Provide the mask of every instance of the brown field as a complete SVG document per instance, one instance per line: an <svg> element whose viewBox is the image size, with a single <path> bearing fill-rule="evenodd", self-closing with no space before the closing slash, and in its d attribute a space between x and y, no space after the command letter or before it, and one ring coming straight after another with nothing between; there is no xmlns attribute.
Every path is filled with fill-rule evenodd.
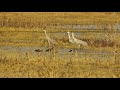
<svg viewBox="0 0 120 90"><path fill-rule="evenodd" d="M92 13L88 12L80 12L82 13L76 12L28 12L0 12L0 77L3 78L30 78L119 78L120 76L120 54L120 39L119 41L120 36L119 27L116 29L114 29L114 25L119 25L120 18L120 13L114 13L116 12L108 13L100 13L96 12ZM88 47L78 47L78 45L69 43L67 31L74 32L76 38L86 41L88 43ZM46 39L45 35L43 31L45 29L48 35L57 41L56 49L49 52L45 52L46 49L48 49L48 43ZM95 25L98 27L95 29L75 29L74 25ZM41 52L35 52L35 49L39 49L44 50ZM72 27L67 28L66 25L70 25ZM73 51L69 52L70 49L73 49Z"/></svg>

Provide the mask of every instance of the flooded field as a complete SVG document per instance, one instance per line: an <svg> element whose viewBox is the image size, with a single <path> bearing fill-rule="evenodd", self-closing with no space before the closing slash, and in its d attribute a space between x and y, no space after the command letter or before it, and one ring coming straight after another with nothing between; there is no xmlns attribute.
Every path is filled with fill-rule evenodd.
<svg viewBox="0 0 120 90"><path fill-rule="evenodd" d="M9 77L16 78L62 78L91 78L89 77L96 78L119 78L120 76L120 23L119 25L120 19L120 13L86 13L88 12L82 13L67 13L69 12L61 13L63 12L57 13L42 12L34 13L35 12L27 13L29 12L21 13L22 12L16 13L12 12L8 13L2 13L1 11L0 16L0 77L11 78Z"/></svg>
<svg viewBox="0 0 120 90"><path fill-rule="evenodd" d="M85 57L85 60L87 56L91 56L94 57L95 55L96 60L102 59L104 60L113 59L114 57L114 51L112 50L106 50L109 46L106 45L106 47L102 48L103 47L99 45L103 43L102 42L98 43L98 49L93 49L95 48L91 46L93 45L88 45L88 47L79 47L78 45L70 43L68 40L68 38L67 31L62 32L56 31L58 32L49 32L48 30L47 35L48 33L49 37L57 41L58 45L55 52L52 49L52 53L51 51L45 51L47 50L51 47L48 46L48 42L45 36L45 33L40 31L12 31L14 32L6 31L1 31L0 42L5 44L1 45L0 44L0 49L1 53L0 54L2 54L4 52L9 53L22 55L26 57L26 53L30 53L33 57L37 57L39 55L43 56L52 55L54 52L54 56L63 58L64 60L64 57L68 57L68 60L70 57L74 57L76 54L79 58L81 57ZM78 39L79 38L83 38L83 39L88 37L92 35L94 36L94 35L96 36L94 40L96 39L100 40L106 40L106 38L105 33L101 31L102 32L83 31L85 32L72 31ZM41 50L39 52L35 51L37 50ZM5 45L9 43L11 45ZM64 41L64 43L62 39L66 40ZM88 40L87 43L89 43ZM118 35L119 37L119 32ZM119 58L118 56L117 58Z"/></svg>

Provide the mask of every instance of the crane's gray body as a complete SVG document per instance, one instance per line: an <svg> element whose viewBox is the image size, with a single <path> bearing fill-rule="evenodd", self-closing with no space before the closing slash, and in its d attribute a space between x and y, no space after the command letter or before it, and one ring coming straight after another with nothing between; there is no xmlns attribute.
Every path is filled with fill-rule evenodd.
<svg viewBox="0 0 120 90"><path fill-rule="evenodd" d="M50 38L47 34L45 30L44 30L46 38L47 38L49 45L49 47L52 43L52 45L56 45L57 42L53 39Z"/></svg>
<svg viewBox="0 0 120 90"><path fill-rule="evenodd" d="M74 37L74 33L72 33L72 37L74 41L74 42L80 46L88 46L87 42L80 40Z"/></svg>

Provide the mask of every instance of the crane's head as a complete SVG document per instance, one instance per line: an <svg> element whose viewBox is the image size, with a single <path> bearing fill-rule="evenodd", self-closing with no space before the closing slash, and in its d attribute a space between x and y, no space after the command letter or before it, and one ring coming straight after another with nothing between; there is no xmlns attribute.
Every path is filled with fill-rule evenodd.
<svg viewBox="0 0 120 90"><path fill-rule="evenodd" d="M66 33L71 33L69 31Z"/></svg>
<svg viewBox="0 0 120 90"><path fill-rule="evenodd" d="M45 32L46 34L46 30L42 30Z"/></svg>

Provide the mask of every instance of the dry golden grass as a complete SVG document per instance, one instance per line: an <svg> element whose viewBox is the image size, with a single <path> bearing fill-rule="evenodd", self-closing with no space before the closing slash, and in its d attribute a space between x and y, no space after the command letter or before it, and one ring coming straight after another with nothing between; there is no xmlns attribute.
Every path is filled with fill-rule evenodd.
<svg viewBox="0 0 120 90"><path fill-rule="evenodd" d="M76 24L109 24L107 23L111 24L115 24L117 22L115 21L120 21L120 13L109 13L102 12L104 13L95 12L97 13L93 12L89 13L85 12L70 12L72 13L66 12L39 12L33 13L35 12L15 12L17 13L13 12L1 12L0 15L0 26L15 27L20 28L18 27L27 28L44 28L46 25L49 29L51 25L52 26L63 25L67 24L67 25L71 24L75 25Z"/></svg>
<svg viewBox="0 0 120 90"><path fill-rule="evenodd" d="M78 78L76 77L82 78L91 78L89 77L96 78L109 78L107 77L114 78L119 78L120 76L120 72L119 68L120 64L119 62L120 56L119 58L119 53L115 54L114 51L120 51L120 44L119 37L120 39L120 34L114 30L107 30L109 31L101 30L76 30L70 29L54 28L57 26L63 25L89 24L93 24L97 25L102 24L115 24L119 22L120 20L120 13L97 13L93 13L81 12L83 13L75 12L70 13L68 12L40 12L36 13L32 12L15 12L17 13L11 12L1 12L0 15L0 70L0 77L6 77L11 78L9 77L28 78L26 77L33 78L73 78ZM76 37L85 41L89 44L89 47L85 47L86 50L92 51L96 50L97 51L107 51L113 53L112 55L96 54L85 53L83 55L77 52L73 52L73 55L58 55L57 53L53 52L49 52L45 55L38 53L38 54L34 56L33 53L29 52L25 53L15 52L9 52L6 50L2 50L2 47L7 46L23 47L30 46L48 46L47 40L46 39L44 35L43 29L45 29L49 35L58 41L58 48L63 48L61 47L68 48L79 49L77 45L73 45L68 42L68 37L66 32L69 31L76 33L74 32L84 32L83 35L79 36L76 35ZM105 36L106 33L108 37Z"/></svg>
<svg viewBox="0 0 120 90"><path fill-rule="evenodd" d="M76 55L71 58L72 57L64 57L64 59L63 61L63 57L59 56L56 55L55 58L53 54L44 56L40 55L39 55L35 57L30 53L26 53L21 55L16 53L17 54L12 53L8 55L8 54L4 52L4 55L1 56L0 63L0 77L9 77L16 78L14 77L21 78L58 78L78 78L76 77L83 78L91 78L89 77L96 78L109 78L116 78L120 77L120 71L119 64L117 64L113 61L115 60L100 60L100 59L96 57L96 59L91 59L93 58L92 56L88 56L87 55L86 60L84 56L82 56L80 57ZM108 59L110 59L109 56Z"/></svg>

